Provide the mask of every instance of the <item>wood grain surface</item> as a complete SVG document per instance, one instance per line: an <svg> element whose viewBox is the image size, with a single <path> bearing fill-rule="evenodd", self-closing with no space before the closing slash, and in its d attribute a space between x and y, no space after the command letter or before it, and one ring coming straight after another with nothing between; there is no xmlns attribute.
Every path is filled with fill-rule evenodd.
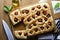
<svg viewBox="0 0 60 40"><path fill-rule="evenodd" d="M11 26L10 23L9 18L6 13L5 13L3 9L5 4L6 5L8 6L12 4L12 0L0 0L0 36L0 40L8 40L5 33L4 29L2 25L2 21L1 20L5 19L4 20L6 21L10 28L11 30ZM54 14L55 18L53 19L60 18L60 13L55 15ZM15 38L14 36L15 40L18 40ZM56 17L56 15L57 15L57 16ZM37 39L36 38L36 40L37 40Z"/></svg>

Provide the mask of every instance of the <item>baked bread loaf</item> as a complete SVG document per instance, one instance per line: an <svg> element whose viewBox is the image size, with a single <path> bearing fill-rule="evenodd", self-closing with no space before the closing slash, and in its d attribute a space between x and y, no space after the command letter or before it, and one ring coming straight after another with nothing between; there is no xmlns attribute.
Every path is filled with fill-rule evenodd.
<svg viewBox="0 0 60 40"><path fill-rule="evenodd" d="M9 14L9 16L13 24L14 25L20 22L21 21L21 17L20 10L18 9L14 11Z"/></svg>
<svg viewBox="0 0 60 40"><path fill-rule="evenodd" d="M26 39L27 38L27 34L26 30L17 30L19 31L14 31L15 36L18 38L22 39Z"/></svg>
<svg viewBox="0 0 60 40"><path fill-rule="evenodd" d="M46 16L48 14L48 16L52 13L49 10L50 10L49 5L47 3L40 3L40 4L37 4L30 7L29 7L29 10L30 10L30 15L27 16L26 18L24 19L24 22L25 24L31 24L32 22L35 21L39 16ZM50 13L50 14L47 13ZM49 11L49 12L48 11Z"/></svg>
<svg viewBox="0 0 60 40"><path fill-rule="evenodd" d="M53 30L54 26L52 17L49 18L49 19L42 24L40 24L40 21L36 20L36 21L26 26L28 36L39 34L46 32L49 32ZM39 17L39 19L40 19L40 18ZM43 21L44 21L44 20L43 19Z"/></svg>

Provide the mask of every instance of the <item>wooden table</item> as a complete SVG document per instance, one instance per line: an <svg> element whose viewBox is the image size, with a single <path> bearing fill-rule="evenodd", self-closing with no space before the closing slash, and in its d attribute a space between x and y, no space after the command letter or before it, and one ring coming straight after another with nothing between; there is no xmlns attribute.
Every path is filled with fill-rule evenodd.
<svg viewBox="0 0 60 40"><path fill-rule="evenodd" d="M9 19L7 15L4 11L3 9L4 5L5 5L9 6L12 2L12 0L0 0L0 40L8 40L6 36L5 32L3 28L1 20L5 19L4 20L6 21L10 28L11 29L10 23ZM55 14L55 18L57 18L58 15L59 15L60 18L60 14L57 14L56 16ZM15 38L15 40L16 40L16 39Z"/></svg>

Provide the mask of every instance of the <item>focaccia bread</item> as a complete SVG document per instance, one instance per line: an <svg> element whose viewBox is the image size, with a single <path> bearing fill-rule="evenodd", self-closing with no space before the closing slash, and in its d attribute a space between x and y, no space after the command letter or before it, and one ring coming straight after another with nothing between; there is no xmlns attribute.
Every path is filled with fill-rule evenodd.
<svg viewBox="0 0 60 40"><path fill-rule="evenodd" d="M45 33L50 32L57 29L56 28L54 25L55 25L54 22L50 8L49 4L47 3L39 3L37 4L36 4L19 9L21 10L18 9L14 11L11 13L10 12L10 16L9 14L11 20L14 25L20 23L18 22L23 22L26 27L26 29L24 30L20 30L14 31L14 33L17 38L26 39L28 35L29 36Z"/></svg>
<svg viewBox="0 0 60 40"><path fill-rule="evenodd" d="M34 5L31 7L29 7L30 12L30 16L29 14L24 20L25 25L26 24L30 24L34 21L40 16L47 16L45 15L50 16L51 12L50 11L49 5L46 3L41 3L39 4Z"/></svg>
<svg viewBox="0 0 60 40"><path fill-rule="evenodd" d="M14 11L9 14L9 16L13 24L14 25L20 22L21 20L21 15L19 9L18 9Z"/></svg>
<svg viewBox="0 0 60 40"><path fill-rule="evenodd" d="M53 20L51 16L49 19L42 24L38 24L41 22L39 21L37 20L34 22L26 26L28 36L39 34L46 32L49 32L53 30L54 26ZM45 20L42 20L41 23L43 21ZM40 18L39 17L39 19L40 19ZM38 21L38 22L37 23L37 21Z"/></svg>
<svg viewBox="0 0 60 40"><path fill-rule="evenodd" d="M26 39L27 38L27 34L26 30L17 30L19 31L14 31L15 36L18 38L22 39Z"/></svg>

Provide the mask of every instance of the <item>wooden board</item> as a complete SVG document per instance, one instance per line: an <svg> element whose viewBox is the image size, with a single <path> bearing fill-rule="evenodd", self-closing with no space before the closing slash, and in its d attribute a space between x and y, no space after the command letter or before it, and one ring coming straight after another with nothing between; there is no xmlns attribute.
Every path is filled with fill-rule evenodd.
<svg viewBox="0 0 60 40"><path fill-rule="evenodd" d="M33 1L35 0L31 1L33 0L29 1L25 0L27 1L22 0L21 2L20 0L20 8L26 7L29 6L36 4L37 4L41 1L38 0L36 1L37 0ZM13 25L13 33L16 34L14 32L17 31L22 30L26 30L26 27L24 23L22 22L20 22L20 23L14 26ZM50 8L53 18L54 18L54 14L52 13L54 13L52 7L51 1L49 0L50 1L45 0L45 1L42 0L42 2L47 2L49 4ZM54 24L54 30L58 30L55 28L57 26ZM21 5L21 3L22 3L22 4ZM28 4L27 5L27 3L28 3ZM25 5L24 6L24 4L25 4ZM55 22L54 21L54 23L55 23Z"/></svg>
<svg viewBox="0 0 60 40"><path fill-rule="evenodd" d="M7 23L8 24L11 30L11 25L10 25L9 17L7 16L7 14L4 12L3 8L4 8L4 5L6 5L9 6L12 3L12 0L0 0L0 40L9 40L7 38L5 32L2 25L2 22L1 21L3 18ZM60 18L60 15L58 13L57 16L56 15L54 15L54 19L56 19L56 18ZM50 0L47 1L47 2L51 3ZM14 36L15 40L17 40ZM37 37L36 37L37 38ZM33 39L32 39L33 40ZM37 40L37 39L36 39Z"/></svg>

